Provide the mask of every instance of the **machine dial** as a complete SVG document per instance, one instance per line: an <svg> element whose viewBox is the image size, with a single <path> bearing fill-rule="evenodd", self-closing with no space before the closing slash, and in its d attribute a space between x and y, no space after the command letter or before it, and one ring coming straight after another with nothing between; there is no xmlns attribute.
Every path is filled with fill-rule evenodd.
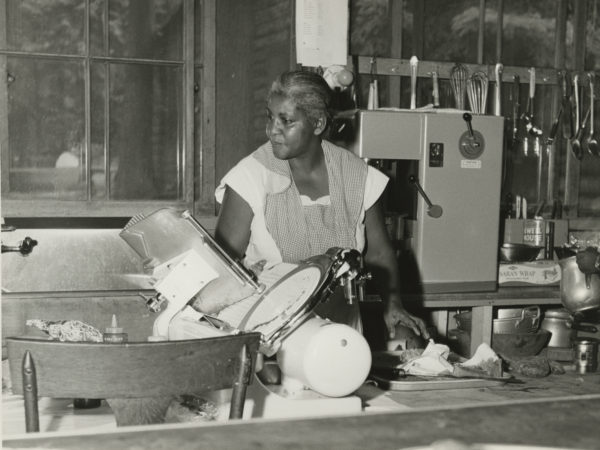
<svg viewBox="0 0 600 450"><path fill-rule="evenodd" d="M479 131L472 129L472 115L464 112L463 117L467 125L467 131L464 132L459 139L459 151L466 159L476 159L480 157L484 150L485 146L485 141L483 136Z"/></svg>

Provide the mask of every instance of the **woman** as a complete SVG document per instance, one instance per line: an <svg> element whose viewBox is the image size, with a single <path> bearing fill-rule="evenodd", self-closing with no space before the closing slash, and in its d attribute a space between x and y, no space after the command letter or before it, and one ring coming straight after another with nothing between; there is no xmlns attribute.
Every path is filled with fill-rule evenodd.
<svg viewBox="0 0 600 450"><path fill-rule="evenodd" d="M332 93L324 79L316 73L305 71L285 72L274 81L267 98L267 116L266 133L269 141L238 163L223 179L216 192L216 198L222 205L215 233L216 240L233 256L242 259L249 267L264 263L268 266L282 262L297 263L310 256L324 253L331 247L354 248L362 252L368 269L373 274L385 304L385 321L391 338L398 323L410 327L416 334L428 338L424 321L406 312L400 299L398 280L398 265L384 223L380 196L387 182L387 177L350 152L323 139L330 118L328 108ZM316 310L320 315L360 328L358 304L348 305L340 298L332 298Z"/></svg>

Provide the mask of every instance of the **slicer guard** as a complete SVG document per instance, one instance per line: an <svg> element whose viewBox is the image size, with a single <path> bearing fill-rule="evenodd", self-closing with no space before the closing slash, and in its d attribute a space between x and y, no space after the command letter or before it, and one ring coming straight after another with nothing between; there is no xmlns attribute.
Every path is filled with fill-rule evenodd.
<svg viewBox="0 0 600 450"><path fill-rule="evenodd" d="M294 305L294 310L280 315L274 308L272 320L277 322L277 326L273 329L263 333L263 337L261 341L261 352L268 356L274 355L280 347L283 340L307 319L311 316L314 310L320 303L325 302L339 285L343 285L344 281L358 277L360 272L360 260L358 251L332 247L324 254L311 257L303 261L295 268L266 290L255 303L240 323L238 327L242 332L261 331L260 326L252 326L252 320L257 320L254 316L258 314L263 303L269 301L269 295L279 288L283 287L295 276L305 271L317 269L321 275L311 294L307 296L306 300L300 304Z"/></svg>
<svg viewBox="0 0 600 450"><path fill-rule="evenodd" d="M143 261L145 270L150 272L155 281L153 285L158 295L147 302L149 309L156 313L166 301L167 305L154 323L153 334L167 336L170 320L199 292L214 279L225 277L231 279L241 287L249 286L258 294L265 288L257 282L254 274L228 255L202 226L187 210L182 212L169 208L163 208L146 216L142 215L133 217L121 232L120 235L140 257Z"/></svg>

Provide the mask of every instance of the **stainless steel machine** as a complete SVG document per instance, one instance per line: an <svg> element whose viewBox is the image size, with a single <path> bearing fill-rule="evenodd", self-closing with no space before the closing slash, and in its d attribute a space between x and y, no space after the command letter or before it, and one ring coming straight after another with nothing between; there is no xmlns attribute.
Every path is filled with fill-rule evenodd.
<svg viewBox="0 0 600 450"><path fill-rule="evenodd" d="M367 378L371 365L371 354L367 341L358 331L348 326L321 318L313 312L317 305L326 301L336 288L342 287L349 292L348 285L366 275L360 263L360 254L354 249L331 248L325 255L316 255L297 264L282 263L266 268L257 276L227 254L189 212L165 208L146 216L135 216L119 234L142 259L157 295L147 300L149 310L158 313L153 325L152 340L187 340L250 332L261 332L260 353L275 360L267 361L271 368L276 364L281 375L280 382L266 385L259 378L248 388L247 399L253 417L285 417L361 412L361 399L353 394ZM220 304L219 309L211 313L198 311L190 306L200 300Z"/></svg>
<svg viewBox="0 0 600 450"><path fill-rule="evenodd" d="M414 288L426 292L454 292L495 290L497 286L500 201L503 141L503 117L472 115L463 111L438 109L426 111L381 109L383 110L357 110L351 120L351 137L344 143L360 157L370 160L383 160L394 165L387 194L387 208L402 214L406 218L404 242L408 244L400 256L403 269L413 260L418 276Z"/></svg>

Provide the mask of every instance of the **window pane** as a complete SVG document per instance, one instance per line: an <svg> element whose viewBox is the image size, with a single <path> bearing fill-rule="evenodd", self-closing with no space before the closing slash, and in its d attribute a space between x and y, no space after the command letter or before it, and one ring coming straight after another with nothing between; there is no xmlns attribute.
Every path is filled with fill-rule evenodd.
<svg viewBox="0 0 600 450"><path fill-rule="evenodd" d="M8 77L8 113L9 193L27 193L35 197L52 197L64 199L76 199L85 198L84 108L84 97L83 66L81 62L50 60L37 60L7 57Z"/></svg>
<svg viewBox="0 0 600 450"><path fill-rule="evenodd" d="M91 4L91 47L92 55L167 60L181 60L183 54L182 49L183 11L182 0L110 0L107 7L106 0L93 0ZM107 8L109 20L108 33L108 41L109 55L105 50L105 25Z"/></svg>
<svg viewBox="0 0 600 450"><path fill-rule="evenodd" d="M554 51L556 28L557 0L504 0L503 34L503 60L504 65L546 67L552 67L554 62Z"/></svg>
<svg viewBox="0 0 600 450"><path fill-rule="evenodd" d="M110 94L109 150L111 171L114 170L114 183L110 190L110 199L182 199L182 175L184 170L182 148L183 131L182 118L182 71L179 67L161 66L153 66L142 64L110 64Z"/></svg>
<svg viewBox="0 0 600 450"><path fill-rule="evenodd" d="M107 40L105 41L106 13L107 15L108 3L104 0L90 0L90 54L94 56L106 56L108 53L106 49L108 44Z"/></svg>
<svg viewBox="0 0 600 450"><path fill-rule="evenodd" d="M496 44L498 28L498 5L501 0L494 0L492 1L488 0L486 3L484 30L483 64L495 64L502 61L503 57L499 62L497 57Z"/></svg>
<svg viewBox="0 0 600 450"><path fill-rule="evenodd" d="M353 55L360 55L367 56L376 55L382 57L390 56L389 28L390 20L388 12L388 0L351 0L350 5L351 10L350 19L350 53Z"/></svg>
<svg viewBox="0 0 600 450"><path fill-rule="evenodd" d="M7 32L6 48L10 50L23 51L68 54L84 54L84 49L85 0L7 0L6 20Z"/></svg>
<svg viewBox="0 0 600 450"><path fill-rule="evenodd" d="M590 0L588 3L588 7L586 33L586 51L585 66L586 70L591 70L600 71L600 0ZM597 85L600 80L596 80Z"/></svg>
<svg viewBox="0 0 600 450"><path fill-rule="evenodd" d="M589 0L587 6L586 42L585 69L596 73L594 83L595 93L593 135L594 139L600 139L600 103L598 99L600 95L600 23L600 0ZM600 217L600 158L594 158L589 155L585 155L585 162L581 166L581 177L579 197L579 215ZM585 109L589 108L589 77L584 83Z"/></svg>
<svg viewBox="0 0 600 450"><path fill-rule="evenodd" d="M106 179L107 168L105 152L105 111L106 87L105 82L108 63L93 63L91 66L91 109L92 113L91 118L91 194L93 199L108 199L107 188L108 183L112 185L111 181ZM112 179L114 182L114 170L111 170Z"/></svg>
<svg viewBox="0 0 600 450"><path fill-rule="evenodd" d="M449 2L445 0L426 0L424 15L425 20L424 29L424 59L439 61L448 61L473 63L477 62L477 44L479 25L479 0L458 0Z"/></svg>
<svg viewBox="0 0 600 450"><path fill-rule="evenodd" d="M194 32L195 36L194 41L194 45L195 63L197 64L203 62L203 55L202 51L203 47L202 42L203 35L202 20L202 0L194 0Z"/></svg>

